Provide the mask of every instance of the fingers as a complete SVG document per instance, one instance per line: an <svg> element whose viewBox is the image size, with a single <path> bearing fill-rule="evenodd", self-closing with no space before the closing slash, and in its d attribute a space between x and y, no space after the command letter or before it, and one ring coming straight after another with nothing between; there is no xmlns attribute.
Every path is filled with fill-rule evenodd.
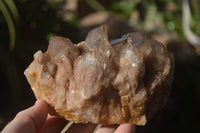
<svg viewBox="0 0 200 133"><path fill-rule="evenodd" d="M13 121L12 121L6 126L2 132L3 133L35 133L44 123L46 119L48 112L47 106L45 102L41 100L37 100L34 106L31 107L23 111L19 112L16 116Z"/></svg>
<svg viewBox="0 0 200 133"><path fill-rule="evenodd" d="M117 129L117 125L113 125L111 126L103 126L99 128L96 132L97 133L115 133L113 132Z"/></svg>
<svg viewBox="0 0 200 133"><path fill-rule="evenodd" d="M89 133L93 132L93 131L96 127L96 125L94 124L88 123L86 124L81 123L77 124L73 124L66 132L67 133Z"/></svg>
<svg viewBox="0 0 200 133"><path fill-rule="evenodd" d="M50 116L46 122L42 127L37 133L57 133L61 131L67 123L68 121L65 120L65 119L54 116Z"/></svg>
<svg viewBox="0 0 200 133"><path fill-rule="evenodd" d="M46 132L51 133L60 132L63 128L66 125L67 121L61 118L57 117L51 117L46 121L48 110L47 104L43 101L41 100L37 100L34 106L31 107L23 111L19 112L16 116L13 121L12 121L6 126L2 132L3 133L28 133L26 132L32 133L36 133L34 132L40 133L44 133ZM97 133L135 133L135 127L131 124L123 124L118 127L116 125L112 126L104 126L99 128L96 132ZM93 132L97 125L89 123L87 124L74 124L68 129L66 133L81 133L79 132L88 133Z"/></svg>
<svg viewBox="0 0 200 133"><path fill-rule="evenodd" d="M97 133L135 133L135 129L134 125L127 123L125 124L121 124L121 125L117 127L117 125L111 126L104 126L99 128L96 132Z"/></svg>
<svg viewBox="0 0 200 133"><path fill-rule="evenodd" d="M128 123L120 125L114 133L135 133L135 126L131 124Z"/></svg>

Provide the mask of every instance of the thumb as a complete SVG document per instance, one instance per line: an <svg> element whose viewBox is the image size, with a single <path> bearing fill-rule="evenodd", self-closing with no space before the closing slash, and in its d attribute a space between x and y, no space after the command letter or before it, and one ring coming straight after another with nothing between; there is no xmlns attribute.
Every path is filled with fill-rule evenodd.
<svg viewBox="0 0 200 133"><path fill-rule="evenodd" d="M40 100L37 100L34 106L31 107L23 111L19 112L13 120L6 126L2 132L3 133L35 133L44 123L47 117L48 111L47 105L44 101Z"/></svg>

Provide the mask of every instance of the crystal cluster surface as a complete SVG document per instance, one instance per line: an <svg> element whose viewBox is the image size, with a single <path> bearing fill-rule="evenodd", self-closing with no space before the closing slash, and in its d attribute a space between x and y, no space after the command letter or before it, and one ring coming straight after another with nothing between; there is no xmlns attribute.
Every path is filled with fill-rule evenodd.
<svg viewBox="0 0 200 133"><path fill-rule="evenodd" d="M62 37L53 37L50 39L48 48L46 52L39 51L34 54L34 60L25 71L25 74L37 98L45 100L53 110L50 112L78 123L84 123L91 122L97 124L102 124L107 125L111 124L132 123L138 125L145 125L148 120L165 104L169 95L171 85L173 78L174 64L174 60L172 55L163 44L155 40L147 33L139 32L130 33L110 42L108 40L107 31L105 26L100 26L88 33L86 40L77 44L73 44L69 39Z"/></svg>

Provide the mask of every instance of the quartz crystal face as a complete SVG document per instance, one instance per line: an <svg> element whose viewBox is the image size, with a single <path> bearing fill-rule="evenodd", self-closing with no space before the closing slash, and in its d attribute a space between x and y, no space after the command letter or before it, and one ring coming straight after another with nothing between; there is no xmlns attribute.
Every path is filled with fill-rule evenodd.
<svg viewBox="0 0 200 133"><path fill-rule="evenodd" d="M172 55L163 44L155 40L147 33L139 32L130 33L110 42L108 41L107 30L105 26L100 26L88 33L86 40L77 44L73 44L68 38L60 37L53 37L50 39L48 48L46 52L39 51L34 54L34 60L25 71L25 75L35 95L38 99L42 99L48 103L51 108L50 113L78 123L84 123L91 122L91 123L107 125L114 124L131 123L137 125L145 125L148 120L160 109L164 106L170 93L170 89L173 77L174 65L174 60Z"/></svg>

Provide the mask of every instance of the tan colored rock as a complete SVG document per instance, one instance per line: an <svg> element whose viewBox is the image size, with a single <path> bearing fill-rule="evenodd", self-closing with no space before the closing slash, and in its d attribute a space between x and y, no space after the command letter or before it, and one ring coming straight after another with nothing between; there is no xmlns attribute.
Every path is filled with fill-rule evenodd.
<svg viewBox="0 0 200 133"><path fill-rule="evenodd" d="M135 32L137 33L130 33L110 42L108 40L106 26L101 26L89 32L86 40L75 45L68 39L63 37L52 37L49 42L49 46L45 54L40 51L35 53L34 60L25 71L25 74L37 98L45 100L53 109L55 114L78 123L84 123L91 122L97 124L102 124L107 125L111 124L132 123L138 125L145 125L148 120L165 104L169 95L173 77L174 65L174 61L173 56L169 53L164 45L151 38L147 33Z"/></svg>

